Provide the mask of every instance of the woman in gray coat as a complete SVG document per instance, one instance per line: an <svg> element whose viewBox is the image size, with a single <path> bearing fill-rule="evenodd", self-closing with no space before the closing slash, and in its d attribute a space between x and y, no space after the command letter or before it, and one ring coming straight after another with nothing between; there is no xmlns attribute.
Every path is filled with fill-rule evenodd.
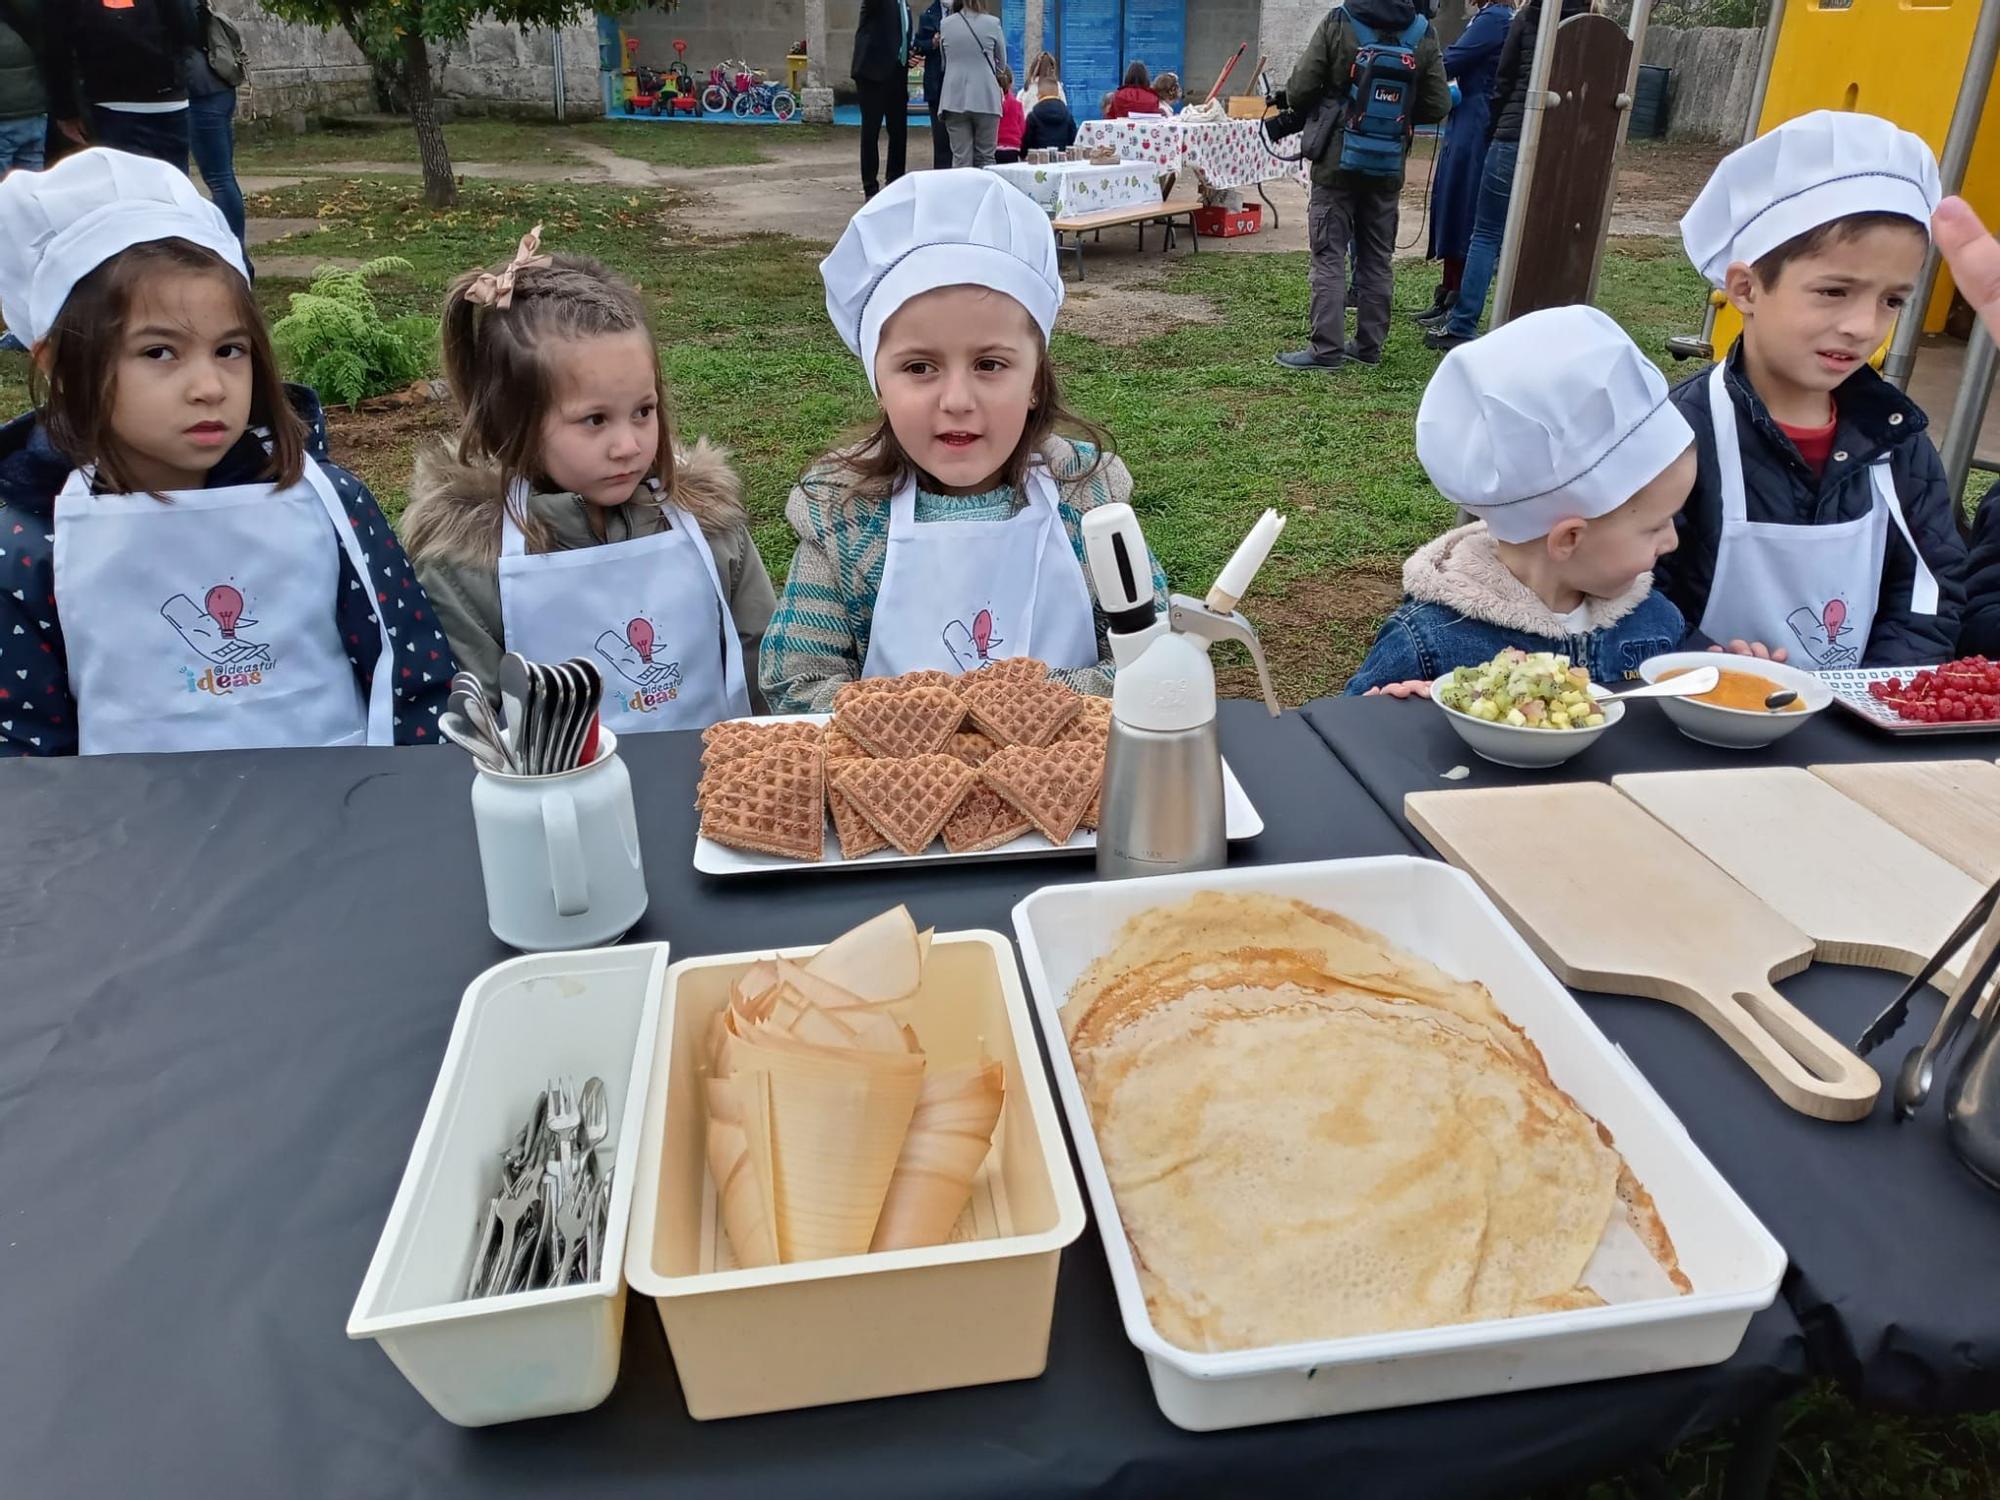
<svg viewBox="0 0 2000 1500"><path fill-rule="evenodd" d="M996 71L1008 66L1005 43L994 0L958 0L941 24L938 35L946 67L938 106L951 140L953 168L984 167L995 163L998 127L1004 99Z"/></svg>

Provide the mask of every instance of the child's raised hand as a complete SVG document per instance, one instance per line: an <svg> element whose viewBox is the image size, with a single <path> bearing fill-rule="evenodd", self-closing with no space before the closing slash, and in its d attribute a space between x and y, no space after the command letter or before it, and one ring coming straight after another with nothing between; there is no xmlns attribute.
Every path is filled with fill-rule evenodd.
<svg viewBox="0 0 2000 1500"><path fill-rule="evenodd" d="M1788 652L1783 648L1770 648L1760 642L1747 642L1741 639L1734 639L1725 645L1711 645L1708 649L1712 652L1742 655L1783 664L1788 660Z"/></svg>
<svg viewBox="0 0 2000 1500"><path fill-rule="evenodd" d="M1430 697L1431 683L1427 680L1417 679L1385 684L1367 689L1362 696L1387 696L1400 699Z"/></svg>

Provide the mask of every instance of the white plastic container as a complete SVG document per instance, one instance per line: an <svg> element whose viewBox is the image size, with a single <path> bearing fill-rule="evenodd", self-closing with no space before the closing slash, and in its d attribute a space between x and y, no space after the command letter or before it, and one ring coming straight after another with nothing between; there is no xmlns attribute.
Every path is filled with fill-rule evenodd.
<svg viewBox="0 0 2000 1500"><path fill-rule="evenodd" d="M1699 1151L1638 1070L1607 1040L1466 875L1439 862L1406 856L1232 870L1040 889L1016 906L1013 919L1063 1104L1103 1240L1128 1337L1143 1353L1161 1412L1181 1428L1208 1430L1415 1404L1719 1363L1734 1353L1753 1314L1772 1303L1787 1261L1780 1247ZM1655 1199L1693 1289L1691 1295L1544 1315L1221 1353L1194 1353L1170 1344L1153 1328L1063 1031L1059 1010L1087 964L1110 950L1127 918L1205 890L1257 891L1309 901L1376 929L1396 945L1488 986L1497 1004L1540 1047L1555 1082L1609 1130L1626 1161Z"/></svg>
<svg viewBox="0 0 2000 1500"><path fill-rule="evenodd" d="M672 965L644 1120L626 1262L630 1285L656 1301L690 1416L703 1420L1034 1377L1045 1369L1061 1253L1083 1231L1084 1215L1010 946L999 933L971 931L936 936L919 992L892 1012L915 1029L931 1067L971 1066L984 1053L1005 1068L1005 1097L993 1144L958 1232L943 1245L747 1269L728 1266L705 1157L706 1117L701 1082L711 1019L727 1004L730 982L760 958L810 956L814 948L688 960Z"/></svg>
<svg viewBox="0 0 2000 1500"><path fill-rule="evenodd" d="M349 1338L373 1338L422 1395L448 1420L470 1427L584 1410L603 1402L617 1379L626 1301L623 1250L632 1200L639 1135L667 968L668 945L659 944L517 958L489 970L467 987L411 1157L347 1324ZM612 1123L615 1165L604 1264L595 1283L464 1301L479 1218L500 1184L500 1153L512 1142L548 1079L567 1075L580 1086L591 1075L603 1079Z"/></svg>

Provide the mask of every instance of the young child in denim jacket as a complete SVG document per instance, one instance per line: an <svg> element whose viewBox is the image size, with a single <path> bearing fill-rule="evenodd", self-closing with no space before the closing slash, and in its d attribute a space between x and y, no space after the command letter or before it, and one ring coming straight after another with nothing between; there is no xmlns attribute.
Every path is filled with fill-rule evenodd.
<svg viewBox="0 0 2000 1500"><path fill-rule="evenodd" d="M1679 648L1688 630L1676 606L1652 591L1651 568L1676 545L1675 520L1695 480L1694 434L1668 398L1666 380L1610 318L1592 307L1570 306L1528 314L1447 355L1425 391L1416 425L1418 457L1441 494L1481 518L1425 545L1404 564L1405 602L1387 618L1347 694L1427 695L1430 682L1457 667L1484 663L1507 647L1563 653L1602 683L1630 677L1647 657Z"/></svg>

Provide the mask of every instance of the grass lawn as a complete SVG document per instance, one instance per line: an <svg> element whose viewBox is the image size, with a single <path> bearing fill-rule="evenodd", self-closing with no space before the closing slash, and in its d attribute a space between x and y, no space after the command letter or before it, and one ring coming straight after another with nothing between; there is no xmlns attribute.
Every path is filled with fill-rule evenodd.
<svg viewBox="0 0 2000 1500"><path fill-rule="evenodd" d="M454 163L474 162L537 165L582 164L590 159L579 147L607 150L654 164L683 168L754 165L773 159L766 136L781 134L788 145L828 138L829 130L819 126L699 128L687 124L597 119L564 126L496 118L468 120L446 125L445 134ZM268 175L340 162L417 163L415 135L406 120L362 118L329 121L310 134L292 135L270 132L240 141L236 158L239 173Z"/></svg>
<svg viewBox="0 0 2000 1500"><path fill-rule="evenodd" d="M1396 597L1402 556L1452 523L1452 509L1431 490L1412 451L1413 413L1437 357L1425 351L1408 315L1430 300L1435 272L1412 262L1398 272L1394 331L1382 367L1329 375L1280 371L1271 356L1302 336L1307 294L1304 256L1207 253L1173 262L1153 288L1220 317L1119 344L1059 331L1054 349L1072 407L1109 428L1133 471L1148 532L1177 587L1199 594L1261 508L1280 504L1292 518L1281 547L1245 605L1259 625L1286 701L1338 690ZM508 253L525 227L543 222L547 246L590 251L640 282L651 305L684 437L706 433L734 448L767 565L782 579L793 545L781 508L796 474L873 408L863 375L827 325L816 269L822 248L778 235L719 244L696 241L672 192L466 182L458 210L427 217L412 178L307 183L253 199L252 215L318 219L323 231L274 246L274 253L408 257L414 270L383 285L389 310L434 309L451 275ZM2000 1495L2000 1414L1915 1421L1860 1411L1828 1389L1816 1388L1791 1401L1774 1494L1786 1500L1938 1500ZM1598 300L1656 358L1667 335L1697 327L1705 289L1670 240L1615 240ZM526 130L485 120L452 127L453 147L464 159L555 160L566 140L613 141L622 153L717 153L703 165L758 151L763 132L608 124ZM364 476L393 518L401 511L415 445L447 427L443 407L423 403L333 412L334 456ZM254 170L309 161L409 159L407 130L352 127L303 140L260 143ZM1668 1494L1716 1496L1732 1440L1727 1430L1683 1447L1667 1464ZM0 354L0 416L26 405L25 357ZM258 293L274 316L301 284L266 278ZM1590 1500L1641 1494L1631 1481L1592 1485ZM1228 667L1230 689L1252 691L1248 668ZM1119 295L1093 278L1093 299Z"/></svg>

